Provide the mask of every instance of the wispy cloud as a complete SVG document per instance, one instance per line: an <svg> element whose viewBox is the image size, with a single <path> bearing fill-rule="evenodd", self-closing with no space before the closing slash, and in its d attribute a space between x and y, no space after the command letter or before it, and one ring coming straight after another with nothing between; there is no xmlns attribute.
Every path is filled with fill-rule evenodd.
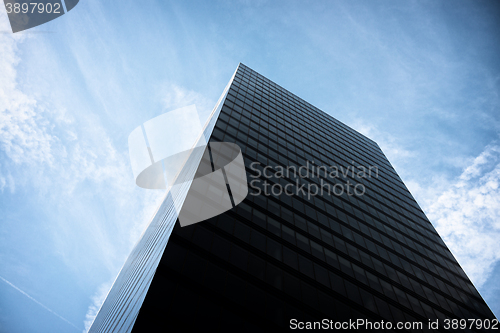
<svg viewBox="0 0 500 333"><path fill-rule="evenodd" d="M11 174L9 172L6 176L2 175L0 175L0 192L2 192L3 193L5 189L9 189L11 194L15 192L15 183L13 178ZM0 169L1 171L1 167L0 165Z"/></svg>
<svg viewBox="0 0 500 333"><path fill-rule="evenodd" d="M0 148L16 163L28 162L31 163L52 163L51 147L52 137L46 130L44 126L40 126L36 123L39 118L37 115L37 104L35 99L26 95L18 88L16 67L20 61L20 59L16 52L18 48L18 43L26 39L24 35L0 34L0 69L1 73L0 78ZM9 30L9 25L5 15L0 15L0 30Z"/></svg>
<svg viewBox="0 0 500 333"><path fill-rule="evenodd" d="M91 298L92 302L88 309L85 317L83 333L88 332L100 308L109 292L113 282L108 282L100 285L98 289L95 294Z"/></svg>
<svg viewBox="0 0 500 333"><path fill-rule="evenodd" d="M415 152L410 150L406 148L402 145L398 143L397 138L388 133L385 133L379 130L376 126L367 123L363 120L358 118L354 120L353 124L353 128L362 134L375 141L380 147L389 160L393 163L401 163L410 157L415 157Z"/></svg>
<svg viewBox="0 0 500 333"><path fill-rule="evenodd" d="M208 117L214 106L215 102L207 98L203 95L197 92L185 88L173 83L164 83L159 90L159 98L161 98L163 106L166 110L172 110L194 104L200 117L201 124L203 125Z"/></svg>
<svg viewBox="0 0 500 333"><path fill-rule="evenodd" d="M435 225L438 231L471 279L479 287L486 282L495 265L500 259L500 244L498 240L500 236L500 146L493 144L488 146L463 172L455 181L449 183L448 188L431 202L427 200L424 208L427 212L429 218Z"/></svg>

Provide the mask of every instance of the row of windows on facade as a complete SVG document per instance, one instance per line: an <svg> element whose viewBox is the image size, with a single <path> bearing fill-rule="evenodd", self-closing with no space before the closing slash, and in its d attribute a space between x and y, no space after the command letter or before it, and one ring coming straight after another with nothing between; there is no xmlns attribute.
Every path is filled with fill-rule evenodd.
<svg viewBox="0 0 500 333"><path fill-rule="evenodd" d="M426 253L430 257L438 261L444 262L442 258L437 259L435 255L424 247L417 243L427 240L419 235L414 233L403 226L390 220L393 228L397 229L401 229L402 233L395 229L395 233L381 223L371 219L370 217L362 213L356 208L354 208L354 212L360 212L360 219L364 221L369 221L373 226L377 226L377 229L389 234L390 236L399 240L413 248L417 249L418 252ZM303 213L304 214L304 206L307 210L305 213L308 216L316 217L312 209L308 206L306 201L306 206L295 197L292 198L283 196L277 199L283 203ZM325 201L320 201L324 198L318 197L314 197L314 208L321 208L330 215L337 216L340 214L346 215L341 210L335 209L331 205L331 204ZM434 248L437 250L437 254L441 256L447 252L452 263L455 263L452 255L444 248ZM414 242L408 235L411 235L419 240L415 239L416 245ZM341 209L345 209L346 205L342 206ZM375 214L378 211L374 210ZM325 210L325 203L327 208Z"/></svg>
<svg viewBox="0 0 500 333"><path fill-rule="evenodd" d="M350 149L356 145L351 143L347 145L342 143L343 139L342 137L338 137L335 132L330 132L326 135L322 135L316 128L314 130L315 124L308 124L307 129L300 128L296 129L297 134L303 134L298 136L292 136L291 141L298 140L304 135L304 132L308 132L313 135L308 136L310 143L308 144L316 143L316 147L325 147L331 146L330 148L334 150L340 146L341 150L350 154L352 161L353 157L361 157L363 159L369 159L368 164L381 164L381 169L382 174L387 170L396 182L397 183L391 185L399 185L400 180L390 164L381 153L378 148L367 152L365 151L363 155L358 154L356 149ZM404 185L401 189L403 195L408 195ZM251 108L256 106L254 105L251 107L247 105L243 105L248 111L252 111ZM375 161L371 160L372 156L378 154L379 158ZM258 116L264 116L263 113L268 113L264 109ZM244 104L237 98L236 103ZM228 100L231 100L232 96L228 94ZM331 140L322 140L327 137ZM278 125L278 127L285 127L282 125ZM386 168L382 168L385 163ZM236 110L239 106L235 106ZM285 137L287 133L283 133ZM330 139L335 138L334 141ZM336 143L333 146L332 143ZM351 155L352 151L353 155Z"/></svg>
<svg viewBox="0 0 500 333"><path fill-rule="evenodd" d="M335 252L341 251L345 256L349 256L363 263L371 256L375 255L397 267L403 268L407 273L418 276L430 286L440 286L444 284L454 283L456 287L477 296L477 292L467 279L461 279L447 272L442 268L421 257L418 252L412 252L407 249L403 249L398 243L393 242L386 237L375 233L373 229L369 232L362 224L349 219L350 224L331 219L327 219L331 228L319 227L310 220L284 208L280 212L270 208L277 205L271 204L272 200L264 200L259 197L249 198L261 205L264 204L263 211L275 216L275 220L267 216L267 230L309 253L319 248L318 244ZM245 210L244 215L255 223L266 223L266 217L264 213L243 204L238 210ZM279 220L284 221L281 226L275 222ZM265 206L265 201L270 204ZM427 275L431 278L423 278Z"/></svg>
<svg viewBox="0 0 500 333"><path fill-rule="evenodd" d="M259 75L253 78L245 78L243 74L237 73L234 82L236 83L235 87L241 87L253 91L258 91L260 96L256 98L265 97L260 100L274 102L275 101L279 104L273 103L276 106L282 105L286 107L285 111L292 111L302 119L306 117L313 122L321 124L327 132L331 126L344 133L349 137L355 138L351 143L355 144L362 142L367 146L369 150L378 148L374 142L332 117L291 93L275 84L269 84L263 83L265 80L270 81L264 77ZM280 87L277 91L270 87L273 85Z"/></svg>
<svg viewBox="0 0 500 333"><path fill-rule="evenodd" d="M312 137L312 135L306 140L305 135L308 130L303 130L297 127L292 128L286 133L282 125L273 124L273 121L267 121L263 116L266 111L258 112L252 112L246 103L243 108L244 112L253 122L247 126L253 126L258 125L263 129L272 133L276 133L278 137L277 140L286 145L287 140L291 143L289 149L294 150L296 146L302 150L306 150L305 154L300 155L306 157L309 153L310 147L315 150L318 150L321 156L325 153L324 147L331 148L331 152L336 151L344 157L350 164L356 160L364 160L359 164L376 165L380 170L380 177L394 180L387 182L392 186L399 187L401 193L408 197L406 188L399 184L400 180L390 173L386 174L387 169L392 172L392 167L381 156L377 162L371 159L371 154L365 153L361 155L354 150L352 154L348 152L348 147L342 143L334 140L335 134L328 135L332 139L323 142ZM239 111L238 105L233 105L233 108ZM231 101L231 95L228 95L228 100ZM302 141L307 143L302 147ZM294 135L289 133L295 131ZM259 118L262 124L259 125ZM386 168L382 167L385 163ZM311 128L309 131L314 131ZM319 149L320 146L324 149ZM346 152L349 156L343 153ZM352 158L348 159L350 155Z"/></svg>
<svg viewBox="0 0 500 333"><path fill-rule="evenodd" d="M307 216L310 214L311 207L318 207L323 211L333 211L329 214L336 215L331 202L337 203L335 206L356 216L362 219L366 218L371 221L370 215L375 216L375 218L387 220L392 228L385 227L384 231L395 238L400 238L400 235L409 235L415 241L419 242L441 254L446 250L446 257L453 261L453 257L449 252L447 248L439 242L440 238L431 234L424 235L417 231L416 233L406 227L398 221L404 220L408 226L415 229L416 225L402 216L394 214L390 209L385 206L380 205L375 201L370 201L366 195L353 198L348 196L345 192L341 195L333 195L326 192L323 195L319 194L308 198L306 193L295 194L292 196L270 190L278 185L280 189L287 189L289 185L296 186L293 180L289 180L285 178L270 178L260 179L256 178L258 174L248 170L248 176L251 180L250 185L255 190L253 194L264 193L277 197L285 196L279 200L286 202L303 213L305 208ZM256 170L262 175L265 173L263 165L257 166L254 165L250 168ZM326 185L311 181L309 182L319 187ZM300 184L308 184L308 180L301 180ZM379 224L376 219L372 224ZM382 218L380 214L384 214L386 218ZM334 182L324 182L331 185ZM429 239L427 236L433 237L433 239ZM391 230L395 229L396 234ZM366 201L365 205L362 200ZM257 182L253 181L254 178Z"/></svg>
<svg viewBox="0 0 500 333"><path fill-rule="evenodd" d="M341 237L342 233L345 238L342 240L333 234L329 234L323 230L321 240L318 236L315 242L302 235L299 230L304 231L304 219L298 224L299 219L294 218L295 230L285 227L282 234L283 238L302 249L307 253L310 253L324 261L326 252L326 259L332 256L332 250L325 251L327 246L345 257L344 260L352 258L356 259L361 266L370 260L371 264L366 265L382 275L391 277L400 284L405 285L404 281L402 282L396 277L395 270L388 265L380 266L381 261L378 261L374 256L378 257L394 267L399 268L400 274L419 277L422 283L426 283L432 288L438 286L444 291L448 291L452 295L459 295L454 288L450 285L448 280L442 280L441 276L434 273L434 277L430 272L435 272L435 270L430 270L427 272L420 262L408 260L386 250L381 243L376 244L365 239L366 243L355 243L354 239L363 241L363 237L351 237L351 232L341 226L337 223L336 230L341 229L335 234ZM465 287L467 293L474 291L477 293L469 281L465 282L451 276L450 281L455 281L457 288L464 289ZM259 212L254 209L252 217L253 223L266 223L261 212L260 217L255 213ZM269 218L268 216L267 229L275 228L274 231L278 232L276 223L269 223ZM317 231L317 225L316 228L307 228L314 233L309 233L309 237ZM239 210L245 210L245 216L248 212L247 206L241 206ZM362 248L356 248L355 244L359 244ZM351 238L351 242L343 240ZM308 227L312 225L308 220ZM462 300L464 300L464 294L462 294ZM275 219L280 219L277 215Z"/></svg>
<svg viewBox="0 0 500 333"><path fill-rule="evenodd" d="M222 120L218 127L223 130L221 132L218 128L214 132L216 137L223 138L224 136L223 131L242 140L246 138L247 144L246 150L249 157L256 159L258 158L258 150L260 155L267 155L271 158L258 159L267 165L274 165L273 159L278 160L284 164L288 162L288 166L294 165L293 161L280 157L287 151L279 148L272 149L271 145L275 144L277 147L277 143L267 140L263 134L259 134L258 138L254 137L255 139L252 138L253 135L246 136L242 131L238 131L230 126L226 127ZM383 207L390 206L392 209L390 214L393 215L393 211L396 210L399 215L404 214L401 207L395 205L390 201L384 200L378 192L379 191L373 191L371 187L367 187L367 197L377 198L379 202L383 202ZM431 233L435 235L434 238L439 239L436 232L431 228ZM260 143L257 147L257 142L267 142L269 149L267 148L266 143ZM299 170L300 165L295 165L295 170ZM256 147L257 151L253 150L250 146ZM362 180L357 179L358 183L362 183ZM309 180L300 180L303 182L307 182ZM331 182L330 178L325 181ZM390 208L384 208L385 211ZM425 225L428 223L424 220Z"/></svg>
<svg viewBox="0 0 500 333"><path fill-rule="evenodd" d="M247 137L246 141L250 143L253 141L256 147L256 140L263 144L262 149L267 150L267 146L274 146L275 153L282 152L286 152L288 149L281 149L282 146L278 147L279 143L274 141L272 137L276 138L275 134L271 132L267 132L267 130L257 126L260 126L252 122L250 125L257 129L260 133L257 134L257 132L250 129L249 133L250 137L247 136L244 130L243 126L246 126L240 124L240 130L233 127L224 127L224 124L219 124L218 128L220 128L224 133L224 131L243 140ZM413 203L413 205L418 207L414 200L409 198L405 198L404 204L401 200L401 196L396 196L394 192L388 187L384 184L382 184L384 190L380 190L384 192L389 192L391 196L392 202L399 202L405 209L410 210L414 214L419 214L422 216L424 216L422 212L418 209L412 206L406 205L409 203ZM221 114L220 121L231 121L232 119L228 120L227 115ZM240 117L242 124L246 118L245 116ZM321 158L317 156L316 160L321 164ZM425 218L424 225L428 225L428 221ZM431 226L428 226L429 230L433 231L435 232ZM333 153L326 153L333 157ZM270 141L267 139L266 134L269 136ZM232 117L236 112L238 111L233 111ZM291 143L286 146L290 147ZM304 160L302 164L306 164ZM374 179L376 183L378 179ZM282 161L287 163L287 160ZM377 191L376 193L381 191ZM394 208L398 210L398 208ZM286 159L285 157L282 158Z"/></svg>
<svg viewBox="0 0 500 333"><path fill-rule="evenodd" d="M358 223L349 217L352 230L359 230L360 228L364 230L364 234L374 237L381 243L387 245L390 249L394 250L398 253L404 253L398 243L391 241L385 236L379 236L378 232L372 229L367 228L364 222L358 226ZM419 253L426 253L437 262L438 261L447 268L446 262L442 259L444 258L437 257L427 249L418 244L413 243L413 241L409 240L405 242L415 250L415 255L419 256ZM396 235L391 231L378 222L373 221L369 218L361 216L361 220L370 220L374 229L376 224L378 230L382 230L386 233L390 234L393 238L397 238L401 242L402 240L404 245L404 238L400 235ZM320 213L316 216L315 212L310 206L305 206L306 210L307 218L312 218L313 220L322 222L327 217ZM281 202L282 206L284 204L297 211L304 213L304 205L297 202L295 198L292 198L293 202ZM338 216L340 220L346 221L346 215L337 209L332 209L329 215ZM269 200L269 209L276 210L279 215L280 213L280 208L277 204L273 206ZM288 215L289 210L283 207L281 211L286 220L290 219ZM262 200L262 197L254 197L254 201ZM354 237L358 236L362 237L355 232ZM316 206L320 206L316 200ZM456 267L459 272L463 272ZM420 263L421 258L417 259ZM352 239L352 236L347 236L351 239ZM425 268L425 263L423 265Z"/></svg>
<svg viewBox="0 0 500 333"><path fill-rule="evenodd" d="M380 178L375 180L383 182L386 187L395 187L398 191L399 196L403 195L410 206L415 206L413 199L399 178L385 173L386 170L392 170L392 166L382 158L376 161L371 159L371 154L358 155L357 158L348 152L347 147L340 143L333 145L331 141L316 142L319 141L313 137L314 132L310 132L311 135L306 139L307 131L313 130L298 130L292 135L286 133L275 128L261 119L259 125L259 117L264 112L254 112L244 109L238 111L239 107L234 105L230 101L225 104L230 107L232 106L235 111L245 114L248 119L254 120L248 126L259 126L261 131L264 130L278 136L277 141L286 146L290 146L291 151L297 147L304 151L299 155L305 157L310 156L309 159L314 159L309 153L312 148L317 156L323 156L324 159L328 160L327 155L332 156L334 153L349 164L358 159L364 160L358 164L375 165L379 168ZM386 163L387 169L381 166ZM302 143L308 144L302 147ZM386 177L389 181L384 181ZM232 121L237 121L237 118Z"/></svg>
<svg viewBox="0 0 500 333"><path fill-rule="evenodd" d="M288 106L284 104L277 102L274 97L269 95L267 91L257 90L247 86L235 82L231 87L230 92L236 100L231 100L236 103L246 102L255 106L256 109L272 110L276 110L276 115L269 115L269 117L280 125L290 126L292 124L305 122L310 123L316 128L318 134L330 133L334 132L342 134L338 139L349 147L354 145L364 150L373 151L372 153L381 157L383 156L379 150L378 146L373 144L367 145L365 141L360 140L360 134L352 130L348 131L345 130L345 125L341 126L336 124L340 122L326 121L322 121L306 112L299 110L293 106Z"/></svg>
<svg viewBox="0 0 500 333"><path fill-rule="evenodd" d="M339 141L345 143L347 147L356 146L363 150L373 151L372 154L382 157L383 156L378 150L379 147L365 144L350 132L343 129L335 124L327 127L324 122L318 123L318 119L298 111L292 107L288 108L287 106L277 103L264 91L256 91L241 85L236 84L231 87L230 93L235 97L231 101L240 106L242 102L253 105L257 110L261 109L275 111L277 114L270 114L269 118L276 122L274 126L283 126L279 128L288 127L293 124L300 123L311 123L316 129L318 134L335 133L339 133L344 135L339 135Z"/></svg>
<svg viewBox="0 0 500 333"><path fill-rule="evenodd" d="M295 107L308 114L315 116L317 121L326 121L327 124L340 126L344 130L359 138L358 139L365 142L369 145L376 147L376 143L322 111L311 104L273 82L258 73L251 71L247 71L243 70L238 70L234 79L244 81L251 87L258 87L263 88L264 91L271 93L273 97L289 107Z"/></svg>
<svg viewBox="0 0 500 333"><path fill-rule="evenodd" d="M242 140L246 139L249 145L257 149L258 152L267 155L284 164L290 166L295 166L295 171L303 175L319 175L325 178L333 178L340 175L344 178L353 180L359 183L374 184L370 187L378 187L380 192L384 188L383 193L390 197L394 201L398 202L405 209L414 213L417 209L400 200L394 195L395 191L392 190L375 177L371 177L378 174L378 168L369 166L362 169L360 166L346 165L339 158L337 163L333 164L332 159L325 163L319 156L313 157L309 163L301 157L304 153L298 152L289 144L285 147L281 139L274 141L275 135L268 132L264 129L260 130L251 123L252 128L259 130L259 133L250 129L250 131L244 131L249 128L244 125L240 125L238 130L232 126L227 128L221 123L219 127L222 132L226 132ZM308 171L304 170L307 165L309 167ZM333 165L336 169L328 168ZM401 212L401 208L394 208Z"/></svg>
<svg viewBox="0 0 500 333"><path fill-rule="evenodd" d="M243 108L246 103L250 109L261 111L263 119L270 122L276 127L286 132L286 127L291 128L298 124L307 123L313 134L312 140L321 140L322 137L334 137L337 144L342 145L345 150L356 155L356 151L351 148L361 151L369 152L368 156L377 156L384 163L388 166L388 171L394 175L396 174L388 162L385 162L384 156L378 147L366 147L357 140L350 134L335 127L325 128L323 123L318 123L313 119L305 119L301 114L294 111L293 109L289 110L284 109L280 106L274 107L268 104L265 97L251 92L247 88L232 86L228 94L228 100L238 106ZM303 126L299 130L304 131ZM327 144L331 144L331 142L324 142Z"/></svg>
<svg viewBox="0 0 500 333"><path fill-rule="evenodd" d="M265 165L274 164L271 158L262 158L263 154L254 150L248 147L248 143L252 141L251 137L244 135L240 138L237 131L233 130L228 126L225 130L226 134L222 131L218 129L222 128L224 131L224 122L222 117L218 123L213 135L217 139L227 141L229 140L236 141L229 137L229 135L237 136L240 140L246 140L245 145L240 144L249 158L256 158ZM390 210L392 216L398 214L396 218L406 225L411 224L410 227L415 228L419 231L431 237L437 241L440 246L442 244L441 240L437 234L433 229L425 228L424 230L423 226L427 226L427 221L423 225L407 220L408 215L406 213L404 217L399 213L394 213L393 210ZM363 200L371 201L369 204L376 206L380 210L387 211L387 205L393 202L388 202L382 198L380 194L376 191L372 191L371 188L367 188L367 192L364 196ZM371 198L377 199L382 204L376 203L378 202L370 199ZM356 198L348 197L347 200L357 200ZM261 151L261 144L257 150ZM354 205L359 205L359 203L355 201ZM395 210L394 205L390 206ZM284 151L279 149L280 153ZM261 136L259 135L259 141Z"/></svg>
<svg viewBox="0 0 500 333"><path fill-rule="evenodd" d="M335 231L353 241L359 239L358 243L363 244L362 239L367 237L373 239L398 253L412 258L414 262L423 263L420 257L426 256L444 268L454 273L461 272L454 261L448 261L439 252L437 255L420 244L415 242L409 238L396 234L381 224L368 218L368 223L364 222L360 222L338 210L324 211L330 216L338 216L338 220L330 218L319 212L315 213L311 207L306 206L305 213L299 202L293 201L290 203L280 202L278 197L276 201L288 207L292 208L296 216L307 216L307 219L313 221L321 221L314 223L323 226L319 229L327 235L330 235L324 228ZM273 202L273 199L267 200L255 197L249 199L267 206L274 208L277 204ZM283 207L283 209L274 210L279 216L292 217L287 208ZM298 217L294 219L298 225L302 225L301 220L305 219ZM342 227L343 232L340 232L340 224L336 221L341 221L346 225ZM464 274L459 275L465 278ZM425 268L426 264L422 264Z"/></svg>
<svg viewBox="0 0 500 333"><path fill-rule="evenodd" d="M417 204L412 200L410 199L407 199L407 202L412 203L415 205ZM265 130L261 128L261 130L265 131ZM269 134L272 135L274 134Z"/></svg>
<svg viewBox="0 0 500 333"><path fill-rule="evenodd" d="M388 247L397 253L404 253L398 242L392 241L384 235L389 233L390 237L394 238L411 248L413 248L416 256L420 258L420 252L425 254L448 269L450 269L464 277L462 270L457 266L454 260L447 262L441 257L442 251L437 253L439 257L421 245L408 238L407 234L412 233L407 231L400 234L395 234L389 229L380 223L377 223L367 216L361 215L362 227L366 230L364 233L377 239L382 243L386 243ZM304 205L298 202L296 198L291 199L287 197L286 199L293 202L282 202L281 205L285 204L297 211L301 211L304 215ZM333 209L327 213L336 216L340 216L340 219L345 221L346 215L337 209ZM311 208L307 213L308 218L316 217L312 219L316 221L321 221L322 219L315 216ZM367 220L372 223L372 228L367 228L365 224ZM352 228L356 230L360 230L360 228L357 222ZM383 237L379 236L379 231L383 232ZM314 208L320 207L317 201ZM286 211L286 209L282 207L281 211ZM394 225L401 227L398 223ZM255 200L260 199L261 198L255 198ZM427 265L423 264L424 268ZM278 210L279 212L279 206L277 206ZM376 227L378 229L371 229ZM453 263L455 265L449 265Z"/></svg>

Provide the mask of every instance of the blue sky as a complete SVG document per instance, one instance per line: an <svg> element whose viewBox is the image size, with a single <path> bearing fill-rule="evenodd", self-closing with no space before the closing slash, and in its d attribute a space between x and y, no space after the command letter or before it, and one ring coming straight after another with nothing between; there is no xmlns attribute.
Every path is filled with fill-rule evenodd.
<svg viewBox="0 0 500 333"><path fill-rule="evenodd" d="M162 196L162 192L136 188L128 158L127 137L132 130L149 119L175 108L195 103L200 114L207 116L240 61L340 120L377 141L496 315L500 316L500 123L500 3L493 1L285 1L106 1L82 0L69 14L23 33L11 34L4 7L0 12L0 332L65 332L84 331Z"/></svg>

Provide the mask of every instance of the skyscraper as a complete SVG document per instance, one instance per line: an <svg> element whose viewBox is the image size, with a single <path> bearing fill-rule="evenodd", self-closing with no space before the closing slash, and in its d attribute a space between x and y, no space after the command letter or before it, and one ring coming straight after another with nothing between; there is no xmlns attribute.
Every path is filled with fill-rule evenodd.
<svg viewBox="0 0 500 333"><path fill-rule="evenodd" d="M410 331L474 331L494 326L496 319L399 177L377 144L244 65L240 64L218 102L203 133L210 142L229 142L237 144L243 152L250 192L244 201L223 214L193 225L180 228L171 204L183 197L190 186L168 195L122 270L90 331L149 331L152 327L166 331L205 331L272 332L306 328L325 329L406 329ZM200 160L194 159L189 172L194 173Z"/></svg>

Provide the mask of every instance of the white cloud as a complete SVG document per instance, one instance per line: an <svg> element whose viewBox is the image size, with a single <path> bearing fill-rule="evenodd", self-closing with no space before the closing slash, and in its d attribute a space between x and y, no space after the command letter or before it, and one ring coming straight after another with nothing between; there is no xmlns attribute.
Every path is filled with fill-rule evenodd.
<svg viewBox="0 0 500 333"><path fill-rule="evenodd" d="M485 169L487 170L488 166L498 161L498 155L500 152L500 147L495 145L490 145L477 157L474 160L472 164L466 168L460 177L460 180L465 182L470 180L484 173Z"/></svg>
<svg viewBox="0 0 500 333"><path fill-rule="evenodd" d="M131 177L126 154L120 154L116 149L100 123L98 117L87 116L79 116L77 122L63 107L36 97L36 91L30 95L25 93L18 83L16 68L21 60L18 54L18 43L26 39L15 34L0 34L0 72L0 148L10 160L3 163L3 168L14 170L21 167L30 168L35 175L32 180L39 189L46 189L57 186L63 188L70 195L77 184L89 179L97 183L107 181L117 187L121 187ZM0 30L8 30L7 18L2 16L0 22ZM81 127L85 129L81 136L76 135ZM9 180L9 184L12 189L13 180ZM2 188L6 182L4 178Z"/></svg>
<svg viewBox="0 0 500 333"><path fill-rule="evenodd" d="M354 123L352 127L353 128L360 133L373 140L378 144L391 163L395 163L400 162L409 157L413 157L415 153L412 151L405 149L402 145L398 144L397 139L389 134L382 132L372 125L367 123L361 119L355 119Z"/></svg>
<svg viewBox="0 0 500 333"><path fill-rule="evenodd" d="M88 309L85 317L84 326L84 333L88 332L90 328L92 323L105 299L112 285L112 282L107 282L102 284L101 284L95 294L91 298L92 302Z"/></svg>
<svg viewBox="0 0 500 333"><path fill-rule="evenodd" d="M46 130L45 126L40 126L36 124L40 119L37 113L38 106L35 100L18 89L16 67L20 60L19 56L16 53L18 47L18 43L25 39L25 35L7 34L0 34L0 81L0 148L16 163L21 163L25 162L34 163L52 163L51 146L53 138ZM0 15L0 30L11 30L5 15Z"/></svg>
<svg viewBox="0 0 500 333"><path fill-rule="evenodd" d="M487 280L495 265L500 259L500 244L498 240L500 236L500 146L494 144L487 147L463 172L455 181L448 183L448 188L439 194L433 193L431 188L423 208L439 233L476 286L480 287Z"/></svg>
<svg viewBox="0 0 500 333"><path fill-rule="evenodd" d="M15 191L15 183L13 178L11 174L9 173L6 175L4 175L0 174L0 192L3 193L5 189L6 190L10 190L10 193L14 193ZM0 164L0 168L1 170L1 166Z"/></svg>
<svg viewBox="0 0 500 333"><path fill-rule="evenodd" d="M194 104L200 117L201 123L203 126L215 104L215 102L205 97L201 94L197 92L186 89L178 85L171 83L166 83L161 88L159 93L163 103L164 108L167 110L172 110Z"/></svg>

